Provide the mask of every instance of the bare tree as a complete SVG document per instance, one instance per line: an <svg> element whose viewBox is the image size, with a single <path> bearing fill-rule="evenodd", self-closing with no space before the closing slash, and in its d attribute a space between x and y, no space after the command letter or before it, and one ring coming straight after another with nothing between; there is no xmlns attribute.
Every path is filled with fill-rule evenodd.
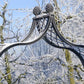
<svg viewBox="0 0 84 84"><path fill-rule="evenodd" d="M30 45L22 46L17 46L13 48L10 49L1 56L0 61L0 84L52 84L65 84L69 83L71 84L80 83L80 84L84 82L84 77L83 79L84 74L83 73L84 71L79 60L78 59L73 53L67 50L62 50L55 48L48 44L43 40L39 40L39 41ZM83 36L84 38L83 29L84 23L83 12L84 14L83 7L83 0L78 1L74 0L35 0L38 4L38 5L44 12L47 3L51 3L53 5L54 9L54 13L57 26L61 34L69 41L76 44L83 44ZM2 23L0 26L0 42L1 44L8 43L20 42L21 40L25 38L28 33L31 26L32 16L32 9L7 9L8 3L9 2L5 1L4 4L1 4L0 17L2 19ZM20 17L19 14L23 14L21 13L25 13L25 15ZM16 12L18 15L15 17ZM35 35L34 33L33 37ZM82 31L82 36L81 34ZM77 32L78 30L78 34Z"/></svg>

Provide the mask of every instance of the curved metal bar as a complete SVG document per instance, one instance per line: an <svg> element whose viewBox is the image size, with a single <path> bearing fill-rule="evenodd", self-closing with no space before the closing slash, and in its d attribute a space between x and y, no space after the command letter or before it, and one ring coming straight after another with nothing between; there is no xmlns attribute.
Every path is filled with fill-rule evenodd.
<svg viewBox="0 0 84 84"><path fill-rule="evenodd" d="M73 44L73 46L84 47L84 45L80 45L74 44L68 41L62 36L57 28L56 23L54 17L52 17L52 21L53 27L56 33L63 42L67 43L67 44L72 46Z"/></svg>
<svg viewBox="0 0 84 84"><path fill-rule="evenodd" d="M19 42L8 44L2 48L2 50L0 52L0 56L6 51L11 48L15 46L24 45L28 45L36 42L42 38L44 36L48 29L51 22L51 17L49 16L47 16L48 20L46 26L45 25L45 30L41 32L37 38L35 38L32 40L27 41ZM28 37L30 37L33 31L31 29ZM32 26L31 28L33 28ZM36 21L35 22L36 24Z"/></svg>
<svg viewBox="0 0 84 84"><path fill-rule="evenodd" d="M49 44L57 48L63 49L67 49L71 51L76 54L82 63L84 67L84 57L83 59L84 56L84 52L81 50L84 49L84 45L77 45L72 43L68 41L62 36L57 28L56 23L54 17L54 15L49 13L47 14L43 14L39 15L34 18L33 19L32 27L31 28L27 37L20 42L14 43L4 46L2 50L0 52L0 56L6 51L11 48L15 46L22 45L28 45L33 43L41 39L42 38ZM37 25L37 28L40 35L36 38L32 40L26 41L25 40L29 39L31 36L34 30L36 25ZM39 31L40 23L38 22L42 21L40 20L44 18L45 20L47 17L48 20L46 24L45 29L42 28L42 31ZM50 30L50 31L49 32L49 27L51 29L53 29L53 31ZM48 34L48 32L52 33L51 34L51 35ZM52 26L49 25L53 24L52 25ZM50 37L51 39L48 38ZM53 36L52 34L53 32ZM83 53L81 53L82 51ZM60 45L61 44L63 45Z"/></svg>
<svg viewBox="0 0 84 84"><path fill-rule="evenodd" d="M60 43L57 44L55 44L58 40L55 41L55 42L53 42L53 39L51 40L47 37L47 32L46 35L44 36L44 38L43 38L47 43L57 48L60 48L60 49L67 49L73 52L73 53L75 53L78 57L83 65L84 67L84 52L82 50L83 54L82 55L80 51L83 49L84 49L84 45L76 45L76 44L71 43L65 39L60 33L57 28L56 23L54 17L52 16L52 18L51 18L52 20L51 20L52 21L51 24L52 24L52 27L55 34L54 35L59 38L60 41ZM61 47L60 43L63 44ZM57 38L55 38L56 40ZM47 31L48 32L49 30ZM50 36L51 37L52 35ZM51 32L52 33L52 31ZM54 38L54 36L53 37ZM49 35L48 35L49 36ZM58 45L59 44L59 45Z"/></svg>
<svg viewBox="0 0 84 84"><path fill-rule="evenodd" d="M84 60L81 55L81 54L77 52L77 51L73 49L68 47L69 48L65 47L59 46L54 43L49 41L49 38L48 40L46 36L45 35L43 39L50 45L57 48L63 49L67 49L71 51L77 55L84 67Z"/></svg>

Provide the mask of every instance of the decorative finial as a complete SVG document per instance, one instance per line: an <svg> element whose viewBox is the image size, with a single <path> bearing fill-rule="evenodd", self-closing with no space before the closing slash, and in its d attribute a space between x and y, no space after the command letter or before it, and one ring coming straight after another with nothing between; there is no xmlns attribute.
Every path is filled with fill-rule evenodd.
<svg viewBox="0 0 84 84"><path fill-rule="evenodd" d="M48 3L45 8L47 13L52 12L53 12L53 8L52 4Z"/></svg>
<svg viewBox="0 0 84 84"><path fill-rule="evenodd" d="M41 13L41 9L37 6L33 9L33 14L35 15L39 15Z"/></svg>

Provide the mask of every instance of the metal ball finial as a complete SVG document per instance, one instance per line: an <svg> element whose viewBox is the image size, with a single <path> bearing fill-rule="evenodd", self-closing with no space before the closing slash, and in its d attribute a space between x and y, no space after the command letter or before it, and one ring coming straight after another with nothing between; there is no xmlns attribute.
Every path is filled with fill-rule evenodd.
<svg viewBox="0 0 84 84"><path fill-rule="evenodd" d="M53 8L52 4L48 3L45 8L47 13L52 12L53 12Z"/></svg>
<svg viewBox="0 0 84 84"><path fill-rule="evenodd" d="M37 6L35 8L34 6L33 13L35 15L39 15L41 13L41 9Z"/></svg>

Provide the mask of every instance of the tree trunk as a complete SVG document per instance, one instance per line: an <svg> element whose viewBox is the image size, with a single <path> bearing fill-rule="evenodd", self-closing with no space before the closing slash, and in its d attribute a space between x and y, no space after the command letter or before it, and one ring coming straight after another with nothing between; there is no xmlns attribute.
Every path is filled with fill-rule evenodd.
<svg viewBox="0 0 84 84"><path fill-rule="evenodd" d="M70 79L70 84L75 84L75 81L73 75L74 75L73 72L74 71L72 65L71 67L72 62L69 50L66 50L65 48L65 58L68 64L69 64L68 69L68 73L69 71L68 75L69 81ZM59 19L59 17L57 13L54 14L56 14L55 18L59 32L60 30L60 24L62 23L58 23ZM53 0L56 7L57 11L60 11L60 9L57 4L57 0Z"/></svg>

